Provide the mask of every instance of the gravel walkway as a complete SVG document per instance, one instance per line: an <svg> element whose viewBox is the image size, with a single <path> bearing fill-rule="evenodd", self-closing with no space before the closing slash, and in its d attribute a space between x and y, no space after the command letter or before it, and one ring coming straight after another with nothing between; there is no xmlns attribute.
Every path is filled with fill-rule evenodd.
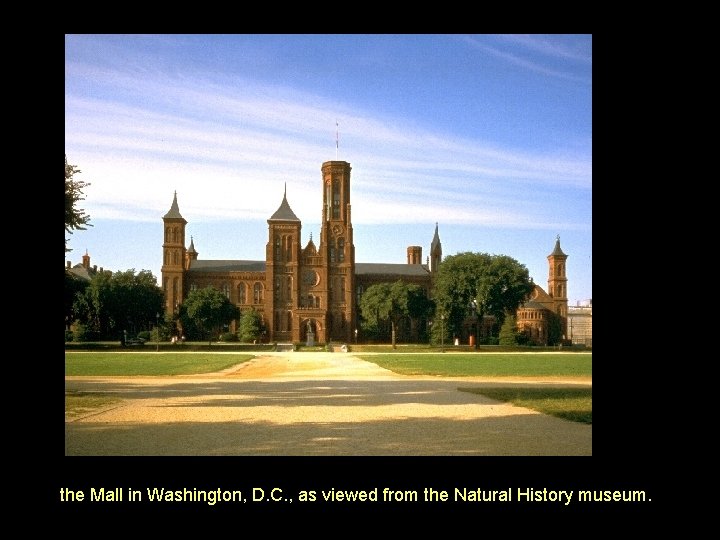
<svg viewBox="0 0 720 540"><path fill-rule="evenodd" d="M490 456L551 456L592 455L592 426L571 422L492 400L457 388L523 384L591 384L591 380L504 378L445 378L425 376L401 376L345 353L272 353L216 374L160 377L66 377L66 389L123 398L121 402L65 422L65 455L200 456L229 455L300 456L411 456L485 455Z"/></svg>

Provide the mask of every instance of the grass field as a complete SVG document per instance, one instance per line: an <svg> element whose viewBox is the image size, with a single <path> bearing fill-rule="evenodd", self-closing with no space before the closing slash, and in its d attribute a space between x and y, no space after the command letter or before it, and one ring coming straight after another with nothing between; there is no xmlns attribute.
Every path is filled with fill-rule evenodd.
<svg viewBox="0 0 720 540"><path fill-rule="evenodd" d="M543 376L592 377L592 355L588 353L553 353L481 354L441 354L389 354L367 355L357 354L358 357L400 374L409 375L471 376Z"/></svg>
<svg viewBox="0 0 720 540"><path fill-rule="evenodd" d="M592 353L553 353L467 354L462 353L408 354L389 353L391 354L356 355L362 359L402 375L431 375L451 377L525 377L548 376L561 378L592 377ZM92 376L186 375L216 372L253 358L253 354L233 353L186 353L126 352L118 353L65 351L65 375ZM461 387L457 390L475 393L576 422L592 424L592 387L515 386L505 387ZM66 419L111 404L118 400L95 394L66 393Z"/></svg>
<svg viewBox="0 0 720 540"><path fill-rule="evenodd" d="M135 352L112 353L102 352L81 352L65 351L65 374L69 376L96 376L179 375L210 373L222 370L253 358L252 354L175 353Z"/></svg>

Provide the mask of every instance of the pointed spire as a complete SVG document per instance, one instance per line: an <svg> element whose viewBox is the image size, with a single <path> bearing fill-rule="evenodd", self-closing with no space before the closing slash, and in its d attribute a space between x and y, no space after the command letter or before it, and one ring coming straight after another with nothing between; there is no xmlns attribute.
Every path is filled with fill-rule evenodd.
<svg viewBox="0 0 720 540"><path fill-rule="evenodd" d="M556 238L556 241L554 249L550 256L566 256L566 254L562 252L560 245L560 235L558 234Z"/></svg>
<svg viewBox="0 0 720 540"><path fill-rule="evenodd" d="M175 190L172 204L170 209L168 212L163 218L175 218L184 219L180 213L178 204L177 199L177 193Z"/></svg>
<svg viewBox="0 0 720 540"><path fill-rule="evenodd" d="M434 231L434 236L431 243L431 252L434 251L435 247L440 244L439 234L438 229L438 224L436 221L435 233Z"/></svg>
<svg viewBox="0 0 720 540"><path fill-rule="evenodd" d="M280 206L277 211L273 214L269 220L299 221L300 221L294 213L287 202L286 185L285 183L285 190L282 202Z"/></svg>
<svg viewBox="0 0 720 540"><path fill-rule="evenodd" d="M196 253L196 250L195 250L193 237L191 235L191 242L188 251L188 253Z"/></svg>

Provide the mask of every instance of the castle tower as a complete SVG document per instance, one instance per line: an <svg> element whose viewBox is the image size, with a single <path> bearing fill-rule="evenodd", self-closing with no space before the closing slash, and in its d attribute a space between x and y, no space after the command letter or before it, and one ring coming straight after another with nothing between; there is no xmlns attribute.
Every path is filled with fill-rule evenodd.
<svg viewBox="0 0 720 540"><path fill-rule="evenodd" d="M180 213L177 201L177 193L175 192L170 210L163 216L164 232L163 255L163 263L161 270L163 291L165 296L165 309L167 314L174 314L184 299L184 273L186 257L186 250L184 246L185 230L187 222Z"/></svg>
<svg viewBox="0 0 720 540"><path fill-rule="evenodd" d="M265 306L270 328L269 336L271 341L299 341L299 327L297 311L299 299L299 282L301 243L300 245L301 223L290 207L286 197L286 189L282 201L277 211L268 219L268 242L266 246L266 291Z"/></svg>
<svg viewBox="0 0 720 540"><path fill-rule="evenodd" d="M86 249L86 253L82 256L82 266L86 269L90 270L90 257Z"/></svg>
<svg viewBox="0 0 720 540"><path fill-rule="evenodd" d="M422 246L407 246L407 264L411 265L418 264L422 264Z"/></svg>
<svg viewBox="0 0 720 540"><path fill-rule="evenodd" d="M429 269L432 274L436 274L439 268L439 266L442 260L442 248L439 236L438 229L438 225L436 222L436 225L433 239L432 240L430 250L430 254Z"/></svg>
<svg viewBox="0 0 720 540"><path fill-rule="evenodd" d="M198 257L199 253L195 250L193 238L191 235L191 242L185 256L185 270L189 269L192 261L196 261Z"/></svg>
<svg viewBox="0 0 720 540"><path fill-rule="evenodd" d="M327 300L327 312L325 325L327 329L325 340L350 341L356 316L353 293L355 286L355 253L351 215L350 177L351 167L349 163L344 161L329 161L322 164L323 207L320 236L319 252L324 261L324 267L321 271L320 291Z"/></svg>
<svg viewBox="0 0 720 540"><path fill-rule="evenodd" d="M561 250L560 243L560 238L558 234L553 252L547 257L549 265L548 286L548 293L553 299L554 303L555 313L560 317L562 328L563 339L567 339L567 318L568 310L567 287L566 265L567 255Z"/></svg>

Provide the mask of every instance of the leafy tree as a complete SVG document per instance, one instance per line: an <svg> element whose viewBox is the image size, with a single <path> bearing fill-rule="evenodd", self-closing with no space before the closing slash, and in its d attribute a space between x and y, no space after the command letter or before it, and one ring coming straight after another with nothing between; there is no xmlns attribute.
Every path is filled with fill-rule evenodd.
<svg viewBox="0 0 720 540"><path fill-rule="evenodd" d="M434 296L438 312L445 313L449 332L453 335L458 335L469 312L469 306L474 303L477 317L481 320L486 315L494 316L498 324L503 324L506 312L515 313L520 305L528 298L534 287L526 267L509 256L465 252L446 257L440 265L435 283Z"/></svg>
<svg viewBox="0 0 720 540"><path fill-rule="evenodd" d="M102 339L118 339L124 330L133 335L142 330L148 330L155 326L157 314L163 314L163 293L151 272L147 270L142 270L136 274L134 269L121 272L98 272L92 279L82 295L77 296L73 308L81 323L85 323L90 331L97 333Z"/></svg>
<svg viewBox="0 0 720 540"><path fill-rule="evenodd" d="M70 330L71 324L78 318L78 314L75 309L75 303L78 297L83 294L88 285L88 282L75 276L66 270L65 273L64 298L65 322L66 330Z"/></svg>
<svg viewBox="0 0 720 540"><path fill-rule="evenodd" d="M360 308L363 320L364 330L369 333L381 334L383 326L389 324L391 328L391 339L393 348L396 348L396 334L399 323L404 319L417 319L425 316L430 312L431 303L426 299L422 290L418 285L405 283L399 280L393 283L381 283L370 286L363 294L360 300Z"/></svg>
<svg viewBox="0 0 720 540"><path fill-rule="evenodd" d="M92 226L89 222L91 217L85 213L84 209L78 208L77 204L85 198L82 191L91 184L75 179L74 175L82 172L73 165L69 165L65 154L65 229L66 233L72 234L74 230L85 230L87 226ZM67 246L67 237L65 240L65 252L71 251Z"/></svg>
<svg viewBox="0 0 720 540"><path fill-rule="evenodd" d="M187 317L200 331L204 335L209 335L209 343L212 344L212 335L217 334L221 327L240 317L240 310L220 291L212 286L191 291L184 303L184 313Z"/></svg>
<svg viewBox="0 0 720 540"><path fill-rule="evenodd" d="M518 345L518 334L516 322L516 317L512 314L507 314L504 322L500 330L499 337L499 345L512 346Z"/></svg>
<svg viewBox="0 0 720 540"><path fill-rule="evenodd" d="M246 343L255 342L260 338L263 328L262 316L254 309L242 313L240 320L238 334L239 340Z"/></svg>

